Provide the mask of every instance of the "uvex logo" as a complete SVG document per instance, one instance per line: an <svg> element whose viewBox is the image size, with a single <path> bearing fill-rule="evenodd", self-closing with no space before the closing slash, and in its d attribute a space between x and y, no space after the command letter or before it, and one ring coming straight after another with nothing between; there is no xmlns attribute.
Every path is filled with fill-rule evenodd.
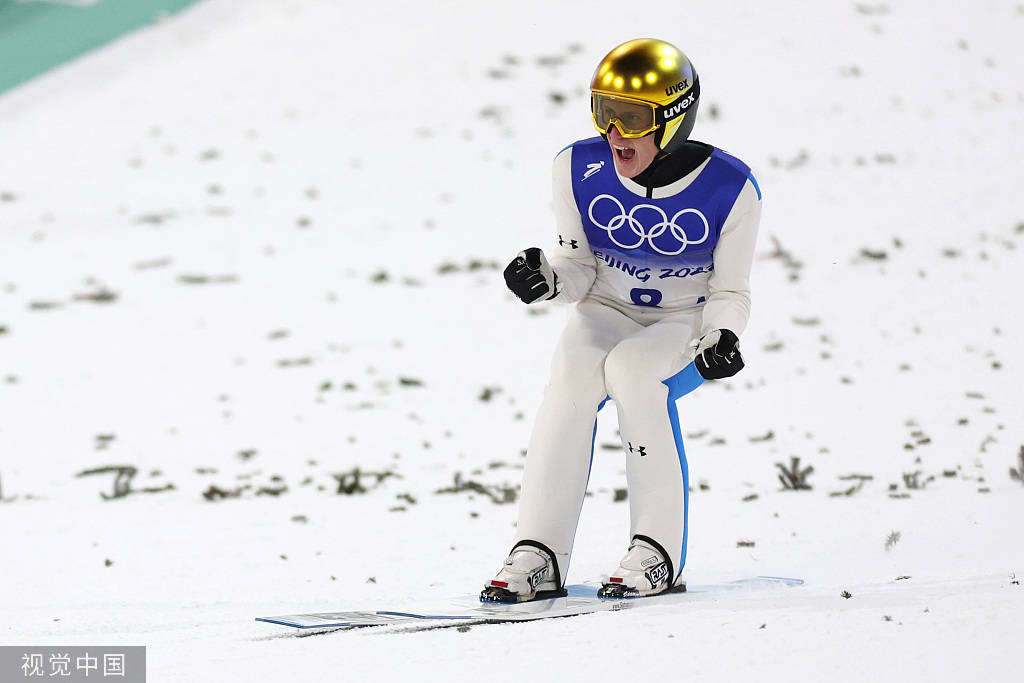
<svg viewBox="0 0 1024 683"><path fill-rule="evenodd" d="M670 96L676 93L681 93L687 88L689 84L687 79L683 79L678 83L665 88L666 95Z"/></svg>
<svg viewBox="0 0 1024 683"><path fill-rule="evenodd" d="M663 119L666 120L673 118L678 115L685 112L695 101L695 93L690 92L689 96L684 98L671 107L663 110Z"/></svg>

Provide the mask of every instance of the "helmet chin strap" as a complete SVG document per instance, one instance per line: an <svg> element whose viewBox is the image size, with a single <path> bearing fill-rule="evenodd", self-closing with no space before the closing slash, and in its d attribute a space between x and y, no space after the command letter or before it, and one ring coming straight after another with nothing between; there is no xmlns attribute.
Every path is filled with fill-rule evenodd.
<svg viewBox="0 0 1024 683"><path fill-rule="evenodd" d="M660 151L651 162L642 170L630 179L634 179L649 172L653 172L656 166L660 165L664 160L668 158L669 154L663 151Z"/></svg>

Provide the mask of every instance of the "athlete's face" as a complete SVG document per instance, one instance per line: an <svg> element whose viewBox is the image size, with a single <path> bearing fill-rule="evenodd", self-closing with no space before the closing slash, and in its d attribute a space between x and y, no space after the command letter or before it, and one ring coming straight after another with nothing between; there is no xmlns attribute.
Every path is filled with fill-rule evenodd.
<svg viewBox="0 0 1024 683"><path fill-rule="evenodd" d="M607 138L611 148L616 169L619 174L628 178L632 178L639 174L648 167L660 151L654 141L654 132L639 138L624 138L613 124L610 128Z"/></svg>

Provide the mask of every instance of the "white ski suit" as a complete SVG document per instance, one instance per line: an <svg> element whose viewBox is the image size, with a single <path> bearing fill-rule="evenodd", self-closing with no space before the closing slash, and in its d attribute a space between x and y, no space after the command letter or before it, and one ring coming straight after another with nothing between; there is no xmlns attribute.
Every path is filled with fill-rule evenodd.
<svg viewBox="0 0 1024 683"><path fill-rule="evenodd" d="M554 354L550 379L530 438L515 541L542 544L556 556L560 579L564 583L591 466L597 412L608 397L615 402L626 460L632 536L651 541L664 553L677 580L686 560L688 473L675 400L704 381L691 363L698 338L715 330L728 329L740 336L747 324L750 302L749 278L761 207L760 191L747 165L717 149L690 174L663 187L646 188L616 173L608 143L599 136L568 146L555 158L552 184L559 242L549 259L558 281L556 301L575 303Z"/></svg>

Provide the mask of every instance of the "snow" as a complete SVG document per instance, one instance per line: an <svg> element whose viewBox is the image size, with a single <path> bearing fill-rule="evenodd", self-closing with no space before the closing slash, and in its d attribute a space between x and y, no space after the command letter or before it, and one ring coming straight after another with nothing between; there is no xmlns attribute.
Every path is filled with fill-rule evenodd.
<svg viewBox="0 0 1024 683"><path fill-rule="evenodd" d="M3 543L1 644L10 645L147 645L150 681L315 679L622 680L652 676L701 680L1016 680L1015 650L1024 604L1024 487L1007 470L1023 471L1019 305L1024 212L1020 203L1024 57L1018 47L1024 12L1016 2L961 3L658 3L445 3L210 0L0 96L0 537ZM535 623L450 628L392 627L311 636L252 621L258 615L405 606L421 598L472 593L498 568L512 537L516 509L477 492L437 493L461 477L500 490L518 486L526 441L565 309L524 307L504 290L499 270L521 247L551 245L550 160L566 143L592 135L585 92L594 64L612 45L643 34L678 42L700 69L703 103L694 136L734 152L753 167L765 196L752 319L742 342L748 368L733 380L706 385L679 403L693 484L687 580L708 584L761 574L803 577L804 588L695 596L685 604ZM594 470L569 579L579 583L609 572L626 548L627 505L613 499L625 482L612 409L600 419ZM137 467L129 496L112 500L114 473L75 476L105 466ZM797 456L811 490L783 490L777 476ZM338 477L357 468L366 493L338 494Z"/></svg>

